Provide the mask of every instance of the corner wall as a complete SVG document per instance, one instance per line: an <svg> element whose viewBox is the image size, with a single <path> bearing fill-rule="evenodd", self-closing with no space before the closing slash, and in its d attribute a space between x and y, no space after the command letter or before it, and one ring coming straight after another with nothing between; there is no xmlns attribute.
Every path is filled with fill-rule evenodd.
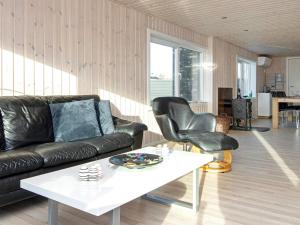
<svg viewBox="0 0 300 225"><path fill-rule="evenodd" d="M250 60L257 61L257 54L251 52L243 48L234 45L218 38L213 38L213 62L216 66L216 68L213 72L213 111L216 115L218 111L218 87L224 87L233 88L233 96L235 97L237 94L236 80L237 78L237 69L236 60L237 56L239 56ZM263 80L261 74L263 74L263 69L257 66L257 92L259 91L262 85ZM255 118L257 115L257 105L256 100L254 100L253 109L253 117Z"/></svg>
<svg viewBox="0 0 300 225"><path fill-rule="evenodd" d="M97 5L98 19L93 22L96 35L100 32L100 36L96 40L95 44L100 47L101 56L93 59L100 64L99 69L96 73L91 76L89 83L93 85L79 86L80 93L85 93L92 90L93 93L99 93L102 98L110 99L114 106L113 113L123 118L142 122L148 125L149 131L145 135L144 143L148 143L162 139L161 133L153 114L152 110L147 101L148 89L147 66L147 29L158 31L177 38L192 42L205 49L207 48L207 37L192 31L167 22L116 3L106 0L102 0L101 3L94 1ZM203 112L207 111L207 103L196 103L191 106L197 112ZM81 83L79 76L79 84Z"/></svg>
<svg viewBox="0 0 300 225"><path fill-rule="evenodd" d="M123 118L147 123L149 130L145 137L145 144L162 138L150 107L147 103L147 28L157 31L194 43L206 49L205 59L207 63L215 62L219 67L214 71L207 71L206 81L209 87L208 94L211 98L208 103L196 103L191 106L197 112L216 111L217 87L235 87L236 68L235 63L236 53L246 58L256 59L256 55L217 38L209 38L193 31L142 13L119 4L106 0L0 0L0 95L25 95L100 94L101 98L110 99L113 104L113 113Z"/></svg>
<svg viewBox="0 0 300 225"><path fill-rule="evenodd" d="M286 80L287 82L287 76L286 72L287 68L286 62L287 58L285 57L272 57L272 62L270 66L271 67L266 68L266 80L274 80L275 83L275 79L274 75L277 73L280 73L284 75L284 82L285 80L284 90L288 89L287 88L286 84L287 86Z"/></svg>
<svg viewBox="0 0 300 225"><path fill-rule="evenodd" d="M123 118L147 123L150 131L146 133L145 144L161 138L159 130L152 114L151 108L147 103L147 28L168 34L178 38L193 42L206 49L207 45L207 37L192 31L147 15L108 0L2 0L0 6L0 95L38 95L99 94L103 98L110 99L113 105L113 113ZM207 103L199 103L192 106L195 111L207 111Z"/></svg>

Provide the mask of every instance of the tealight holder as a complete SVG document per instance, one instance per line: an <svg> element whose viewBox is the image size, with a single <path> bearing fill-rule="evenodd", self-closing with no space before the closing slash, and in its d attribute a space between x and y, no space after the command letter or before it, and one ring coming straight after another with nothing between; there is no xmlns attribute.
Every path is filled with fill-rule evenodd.
<svg viewBox="0 0 300 225"><path fill-rule="evenodd" d="M91 167L86 166L86 165L81 167L79 171L79 179L82 181L96 181L103 177L103 174L102 169L100 164L97 164L93 165L89 166Z"/></svg>

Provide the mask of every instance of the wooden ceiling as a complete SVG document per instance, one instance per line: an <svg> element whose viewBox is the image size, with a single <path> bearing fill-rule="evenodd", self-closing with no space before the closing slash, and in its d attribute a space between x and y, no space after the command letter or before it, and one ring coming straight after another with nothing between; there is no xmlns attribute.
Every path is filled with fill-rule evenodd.
<svg viewBox="0 0 300 225"><path fill-rule="evenodd" d="M264 54L276 56L291 56L300 55L300 0L205 0L113 0L125 5L155 16L168 21L196 31L202 34L219 37L230 42L259 54Z"/></svg>

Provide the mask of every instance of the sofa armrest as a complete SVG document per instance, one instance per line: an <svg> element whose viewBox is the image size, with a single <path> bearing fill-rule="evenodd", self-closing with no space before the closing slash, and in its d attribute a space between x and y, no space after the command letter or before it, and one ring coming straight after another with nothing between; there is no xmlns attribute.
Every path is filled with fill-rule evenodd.
<svg viewBox="0 0 300 225"><path fill-rule="evenodd" d="M143 133L145 131L148 129L146 125L142 123L134 122L118 118L113 116L113 120L115 127L115 132L121 132L126 133L132 136L134 140L134 143L132 147L134 151L134 149L138 149L142 147Z"/></svg>
<svg viewBox="0 0 300 225"><path fill-rule="evenodd" d="M146 131L148 129L146 125L142 123L139 123L126 120L121 119L117 117L113 117L113 119L115 127L115 131L118 132L123 132L128 134L132 136L135 136L141 133L142 132Z"/></svg>

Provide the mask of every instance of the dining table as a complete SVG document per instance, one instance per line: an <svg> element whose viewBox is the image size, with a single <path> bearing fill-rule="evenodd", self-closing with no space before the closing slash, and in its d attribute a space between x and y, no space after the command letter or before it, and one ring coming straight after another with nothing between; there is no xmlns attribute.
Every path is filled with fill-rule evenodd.
<svg viewBox="0 0 300 225"><path fill-rule="evenodd" d="M273 129L278 129L279 127L279 103L291 103L295 104L300 103L300 96L295 96L291 97L273 97L272 100L272 125Z"/></svg>

